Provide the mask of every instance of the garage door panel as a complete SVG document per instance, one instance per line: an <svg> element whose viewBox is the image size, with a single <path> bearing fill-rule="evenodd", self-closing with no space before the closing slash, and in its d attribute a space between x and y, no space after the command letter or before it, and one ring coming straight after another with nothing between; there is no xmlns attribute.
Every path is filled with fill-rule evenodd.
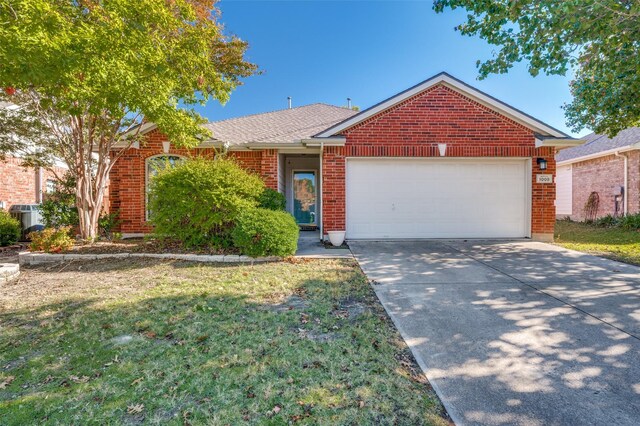
<svg viewBox="0 0 640 426"><path fill-rule="evenodd" d="M482 160L466 161L436 160L405 160L395 159L373 160L349 159L347 165L347 238L511 238L527 236L527 191L526 161L522 160L490 161Z"/></svg>

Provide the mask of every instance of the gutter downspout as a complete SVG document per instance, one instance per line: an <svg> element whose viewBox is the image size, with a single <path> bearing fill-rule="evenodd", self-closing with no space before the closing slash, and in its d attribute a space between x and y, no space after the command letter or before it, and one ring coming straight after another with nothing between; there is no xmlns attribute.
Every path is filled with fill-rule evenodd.
<svg viewBox="0 0 640 426"><path fill-rule="evenodd" d="M323 179L323 156L324 142L320 142L320 153L319 157L320 161L319 170L320 177L319 182L319 198L320 222L319 226L320 232L320 239L321 243L324 240L323 229L324 212L323 211Z"/></svg>
<svg viewBox="0 0 640 426"><path fill-rule="evenodd" d="M617 151L613 154L617 157L620 157L624 159L624 180L623 204L624 216L627 216L628 212L628 156L621 154Z"/></svg>
<svg viewBox="0 0 640 426"><path fill-rule="evenodd" d="M41 204L43 200L42 182L43 168L39 166L36 170L36 200L36 204Z"/></svg>

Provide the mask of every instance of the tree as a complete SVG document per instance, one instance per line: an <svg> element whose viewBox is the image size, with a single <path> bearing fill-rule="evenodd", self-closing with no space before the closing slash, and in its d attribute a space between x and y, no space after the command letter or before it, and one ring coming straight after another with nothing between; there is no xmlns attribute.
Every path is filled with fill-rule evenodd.
<svg viewBox="0 0 640 426"><path fill-rule="evenodd" d="M469 12L466 22L456 27L463 35L478 36L499 47L493 58L484 62L478 61L480 79L492 73L506 73L516 62L528 61L528 69L531 75L535 76L542 72L549 74L564 75L574 70L574 78L570 83L573 101L564 106L568 125L577 131L586 127L613 136L625 128L640 125L640 103L637 95L640 91L640 1L631 0L434 0L435 12L442 12L447 8L464 8Z"/></svg>
<svg viewBox="0 0 640 426"><path fill-rule="evenodd" d="M225 35L213 0L3 0L0 5L0 86L6 88L0 95L0 105L7 102L11 108L0 108L0 153L24 153L25 164L50 166L54 158L63 160L76 180L76 200L82 237L91 241L95 238L110 170L117 159L135 142L141 142L140 131L144 122L153 122L179 147L193 147L209 135L201 125L205 121L192 109L195 104L203 104L212 99L226 103L231 92L241 83L240 79L255 73L256 67L243 59L248 44L236 38Z"/></svg>

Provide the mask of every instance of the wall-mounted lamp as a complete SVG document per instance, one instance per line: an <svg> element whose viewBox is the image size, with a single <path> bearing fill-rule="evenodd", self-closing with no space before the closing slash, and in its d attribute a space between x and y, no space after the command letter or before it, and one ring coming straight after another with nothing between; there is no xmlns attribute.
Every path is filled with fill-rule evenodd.
<svg viewBox="0 0 640 426"><path fill-rule="evenodd" d="M547 168L547 160L543 158L537 158L537 164L540 170L546 170Z"/></svg>

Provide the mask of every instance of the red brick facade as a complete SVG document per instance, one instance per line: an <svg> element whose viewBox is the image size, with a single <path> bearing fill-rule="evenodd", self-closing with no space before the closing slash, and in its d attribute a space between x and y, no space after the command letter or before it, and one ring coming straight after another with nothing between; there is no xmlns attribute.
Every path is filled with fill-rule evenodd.
<svg viewBox="0 0 640 426"><path fill-rule="evenodd" d="M550 148L536 149L533 131L462 95L443 85L437 85L345 131L346 143L344 147L326 148L323 158L323 223L325 231L345 229L345 159L349 157L439 157L437 143L447 143L446 157L532 157L532 235L548 239L553 233L555 220L555 185L537 184L535 176L539 171L535 158L541 157L547 160L548 168L544 173L555 175L554 149Z"/></svg>
<svg viewBox="0 0 640 426"><path fill-rule="evenodd" d="M598 192L600 201L597 216L615 215L615 196L620 193L620 188L624 186L624 159L613 155L607 156L572 164L572 213L571 218L575 220L585 220L584 207L591 192ZM640 151L632 151L624 154L628 156L628 186L627 190L628 202L628 212L632 214L640 212ZM622 197L619 197L619 204L618 215L623 213Z"/></svg>
<svg viewBox="0 0 640 426"><path fill-rule="evenodd" d="M164 154L162 142L168 141L167 137L158 131L155 130L146 135L146 142L138 149L131 148L115 162L110 175L109 194L109 212L119 211L120 231L126 233L141 233L150 232L151 228L146 220L146 159L158 155L177 155L186 157L197 156L213 157L216 152L213 148L202 148L190 150L170 148L169 152ZM269 187L277 189L277 182L278 158L276 150L267 150L263 151L234 151L230 153L247 169L261 175Z"/></svg>
<svg viewBox="0 0 640 426"><path fill-rule="evenodd" d="M26 168L21 166L21 159L13 157L8 157L6 161L0 160L0 201L4 202L6 211L14 204L33 204L38 201L37 178L37 171L33 168ZM46 186L47 180L56 180L55 175L51 172L47 170L43 170L40 190L42 194L46 193ZM58 168L57 173L64 173L64 169Z"/></svg>
<svg viewBox="0 0 640 426"><path fill-rule="evenodd" d="M549 238L553 235L555 220L555 184L536 184L536 174L541 173L556 175L554 148L535 148L535 136L532 130L508 118L444 85L439 84L343 132L346 139L346 145L325 147L322 156L322 219L324 231L345 230L345 170L347 157L439 157L437 143L447 143L446 157L532 158L531 232L534 238ZM145 220L145 160L154 155L163 154L162 143L166 138L156 130L147 136L148 143L139 149L131 149L116 163L111 174L110 199L111 209L120 211L121 231L127 233L149 232L150 228ZM278 189L278 151L273 148L260 151L232 151L239 161L249 169L260 174L270 188ZM169 153L179 155L214 155L214 149L177 150L172 147ZM538 168L536 157L547 159L547 171L541 172Z"/></svg>

